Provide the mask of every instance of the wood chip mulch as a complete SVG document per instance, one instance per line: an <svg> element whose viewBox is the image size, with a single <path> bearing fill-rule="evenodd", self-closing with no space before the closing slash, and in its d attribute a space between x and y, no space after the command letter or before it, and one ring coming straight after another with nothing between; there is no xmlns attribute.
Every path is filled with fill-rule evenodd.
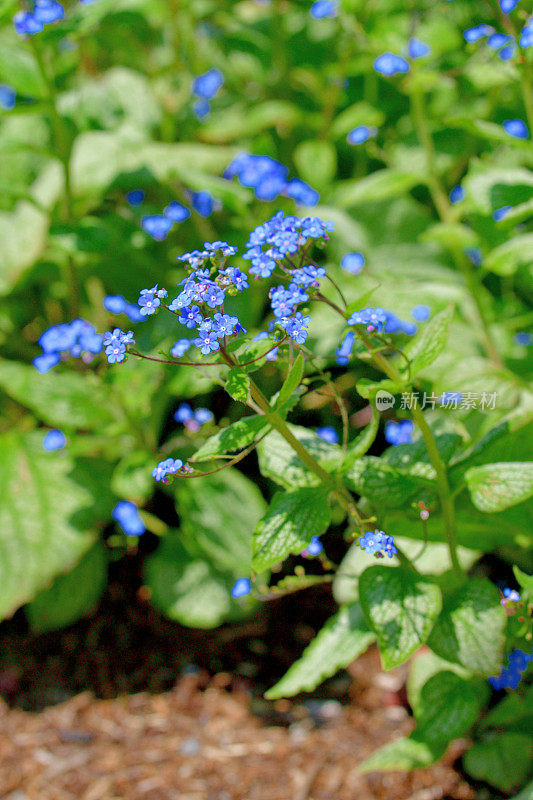
<svg viewBox="0 0 533 800"><path fill-rule="evenodd" d="M404 706L396 701L405 675L400 671L380 673L377 652L371 651L351 667L351 701L345 706L335 700L307 702L301 700L258 706L253 714L253 701L248 686L223 673L211 677L203 670L181 676L171 691L155 695L140 693L101 701L87 691L37 713L9 707L0 700L0 799L10 800L474 800L474 790L452 766L466 746L464 742L454 742L444 761L430 768L412 773L358 774L357 765L382 744L408 732L413 725Z"/></svg>

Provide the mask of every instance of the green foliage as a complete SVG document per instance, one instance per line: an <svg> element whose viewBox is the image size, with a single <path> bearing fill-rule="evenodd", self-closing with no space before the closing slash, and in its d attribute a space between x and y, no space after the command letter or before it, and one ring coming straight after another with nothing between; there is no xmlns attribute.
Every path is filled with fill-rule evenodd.
<svg viewBox="0 0 533 800"><path fill-rule="evenodd" d="M338 613L327 622L300 658L289 670L278 683L264 695L269 699L292 696L302 691L310 692L319 684L336 673L341 668L346 667L365 651L376 638L374 633L368 629L359 604L341 607Z"/></svg>
<svg viewBox="0 0 533 800"><path fill-rule="evenodd" d="M437 585L408 569L400 567L390 569L376 565L365 570L359 580L359 599L367 622L377 635L384 669L391 669L407 660L427 639L441 609L442 603L441 593Z"/></svg>
<svg viewBox="0 0 533 800"><path fill-rule="evenodd" d="M498 592L492 583L484 579L477 578L445 597L442 611L427 643L441 657L461 665L474 674L489 676L497 673L501 662L506 620L504 611L500 604Z"/></svg>
<svg viewBox="0 0 533 800"><path fill-rule="evenodd" d="M518 462L488 464L478 467L472 467L466 472L465 477L473 503L480 510L486 512L498 512L527 499L533 495L533 462L522 463Z"/></svg>
<svg viewBox="0 0 533 800"><path fill-rule="evenodd" d="M273 566L285 559L291 553L296 554L302 552L310 542L313 536L318 536L326 531L330 523L331 513L328 501L329 488L303 487L289 491L276 493L265 515L255 529L253 541L253 569L258 572Z"/></svg>
<svg viewBox="0 0 533 800"><path fill-rule="evenodd" d="M103 542L97 541L71 571L57 577L50 587L39 593L26 607L26 612L32 630L39 633L64 627L93 611L107 585L107 569L108 557Z"/></svg>
<svg viewBox="0 0 533 800"><path fill-rule="evenodd" d="M250 385L250 381L244 369L240 368L234 368L229 371L225 387L227 393L234 399L243 403L246 403L248 396Z"/></svg>
<svg viewBox="0 0 533 800"><path fill-rule="evenodd" d="M306 467L292 448L277 431L271 431L260 443L258 447L259 467L262 474L280 485L290 489L296 486L319 486L322 480ZM342 459L342 452L339 447L326 442L310 430L299 426L289 425L289 430L326 471L333 471L340 463Z"/></svg>
<svg viewBox="0 0 533 800"><path fill-rule="evenodd" d="M269 425L267 417L255 415L240 419L225 428L223 428L208 439L202 447L195 453L194 460L199 461L208 459L244 448L253 442L256 437L267 429Z"/></svg>
<svg viewBox="0 0 533 800"><path fill-rule="evenodd" d="M528 775L533 757L533 737L515 733L505 733L498 735L494 735L484 741L476 743L465 755L465 767L474 778L485 781L503 791L509 793L518 788Z"/></svg>

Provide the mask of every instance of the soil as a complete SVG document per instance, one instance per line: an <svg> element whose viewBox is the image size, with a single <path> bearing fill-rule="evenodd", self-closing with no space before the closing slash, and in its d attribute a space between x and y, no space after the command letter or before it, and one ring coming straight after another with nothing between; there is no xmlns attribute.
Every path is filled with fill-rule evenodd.
<svg viewBox="0 0 533 800"><path fill-rule="evenodd" d="M356 766L379 746L409 732L413 726L405 696L405 667L384 674L374 648L313 693L288 701L266 702L261 694L280 677L335 608L328 589L320 587L277 600L251 621L206 632L186 629L160 616L131 579L131 563L114 565L110 586L95 616L61 631L35 636L28 632L22 613L0 626L0 777L1 800L314 800L472 800L478 796L459 770L459 758L468 743L455 741L440 764L413 773L359 774Z"/></svg>

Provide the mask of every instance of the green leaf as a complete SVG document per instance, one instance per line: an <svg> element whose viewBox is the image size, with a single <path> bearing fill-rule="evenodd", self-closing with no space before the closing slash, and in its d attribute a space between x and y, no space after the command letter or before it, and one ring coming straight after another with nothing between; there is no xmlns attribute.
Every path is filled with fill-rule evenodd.
<svg viewBox="0 0 533 800"><path fill-rule="evenodd" d="M404 352L411 362L410 373L412 378L433 363L444 349L447 341L449 328L454 312L454 307L451 303L447 308L437 314L405 348Z"/></svg>
<svg viewBox="0 0 533 800"><path fill-rule="evenodd" d="M248 396L250 385L250 380L246 372L242 368L236 367L229 371L226 383L225 388L229 395L234 399L241 402L246 403Z"/></svg>
<svg viewBox="0 0 533 800"><path fill-rule="evenodd" d="M377 566L366 569L359 579L359 600L368 623L377 635L384 669L390 669L406 661L427 639L441 608L442 602L440 590L436 584L403 567L391 568Z"/></svg>
<svg viewBox="0 0 533 800"><path fill-rule="evenodd" d="M284 560L288 555L301 553L309 544L313 536L323 534L330 525L331 513L328 501L329 489L309 487L276 493L264 517L258 524L254 533L253 544L253 557L252 564L254 571L260 572Z"/></svg>
<svg viewBox="0 0 533 800"><path fill-rule="evenodd" d="M425 684L421 690L417 712L417 738L437 747L447 745L450 741L463 735L471 728L488 698L490 691L485 681L478 679L466 680L452 671L444 670L433 675Z"/></svg>
<svg viewBox="0 0 533 800"><path fill-rule="evenodd" d="M371 421L365 428L348 446L343 460L341 469L345 471L349 470L356 460L360 458L366 453L373 443L376 437L379 428L380 416L376 409L373 408Z"/></svg>
<svg viewBox="0 0 533 800"><path fill-rule="evenodd" d="M533 782L530 782L520 793L520 794L515 796L512 800L533 800Z"/></svg>
<svg viewBox="0 0 533 800"><path fill-rule="evenodd" d="M361 773L365 773L377 771L410 771L426 767L436 762L444 754L444 747L438 748L423 741L418 740L415 733L408 737L401 737L383 746L360 764L357 770Z"/></svg>
<svg viewBox="0 0 533 800"><path fill-rule="evenodd" d="M246 107L242 104L232 103L230 107L217 113L216 120L203 126L200 132L201 138L205 141L217 143L226 143L241 140L243 135L249 137L275 126L281 126L285 129L291 129L300 119L302 114L297 106L281 100L268 100Z"/></svg>
<svg viewBox="0 0 533 800"><path fill-rule="evenodd" d="M41 592L26 606L25 610L32 630L36 633L62 628L91 613L105 590L107 583L107 569L108 561L107 552L103 542L98 540L71 571L57 577L50 587Z"/></svg>
<svg viewBox="0 0 533 800"><path fill-rule="evenodd" d="M513 569L514 574L517 581L524 591L526 591L531 598L533 598L533 575L529 575L521 570L516 566L514 566Z"/></svg>
<svg viewBox="0 0 533 800"><path fill-rule="evenodd" d="M331 183L335 176L337 168L337 155L335 147L329 141L319 140L309 140L300 143L295 149L293 153L293 159L296 165L299 174L302 178L313 186L320 188L327 186Z"/></svg>
<svg viewBox="0 0 533 800"><path fill-rule="evenodd" d="M299 660L295 662L281 680L264 695L268 699L274 699L293 696L302 691L311 691L322 682L333 675L340 669L346 667L367 650L376 637L368 628L359 605L355 604L340 609L337 614L330 618L303 653Z"/></svg>
<svg viewBox="0 0 533 800"><path fill-rule="evenodd" d="M243 612L242 606L233 601L230 593L235 577L231 572L225 572L216 568L209 558L191 554L176 535L171 534L164 537L156 551L148 559L145 569L145 581L151 592L151 599L155 606L171 619L186 626L204 629L215 627L224 621L239 618Z"/></svg>
<svg viewBox="0 0 533 800"><path fill-rule="evenodd" d="M521 265L530 265L533 260L533 233L515 236L497 247L489 253L483 261L483 267L501 276L508 276L514 274Z"/></svg>
<svg viewBox="0 0 533 800"><path fill-rule="evenodd" d="M372 173L358 180L346 180L338 183L329 200L331 205L347 208L370 202L385 200L408 192L415 186L425 181L422 177L412 172L407 172L391 169L383 169Z"/></svg>
<svg viewBox="0 0 533 800"><path fill-rule="evenodd" d="M196 453L194 457L190 459L191 463L198 461L206 460L226 453L245 448L253 442L255 438L267 428L269 424L267 418L262 415L255 415L243 418L222 429L208 439Z"/></svg>
<svg viewBox="0 0 533 800"><path fill-rule="evenodd" d="M279 393L276 403L276 407L283 405L288 401L294 391L297 389L301 382L304 372L304 359L302 353L299 353L296 359L291 367Z"/></svg>
<svg viewBox="0 0 533 800"><path fill-rule="evenodd" d="M51 453L42 450L42 434L24 435L11 432L0 435L0 483L2 490L0 497L0 618L8 616L24 603L32 599L37 592L47 587L53 578L73 567L94 541L94 534L89 527L95 516L85 513L95 505L95 499L81 475L79 484L73 470L74 466L66 451Z"/></svg>
<svg viewBox="0 0 533 800"><path fill-rule="evenodd" d="M431 677L445 670L454 672L462 678L467 679L471 677L470 673L459 666L451 663L446 660L441 658L429 650L423 650L410 662L409 673L406 686L407 692L407 698L416 719L421 718L424 706L421 697L423 689Z"/></svg>
<svg viewBox="0 0 533 800"><path fill-rule="evenodd" d="M257 449L259 460L259 467L262 475L289 489L299 486L318 486L321 482L320 478L308 469L299 458L293 449L277 431L271 431L260 443ZM340 447L327 443L316 434L308 429L299 426L289 425L289 429L325 470L329 472L334 470L340 465L342 458L342 451Z"/></svg>
<svg viewBox="0 0 533 800"><path fill-rule="evenodd" d="M533 462L500 462L471 468L464 474L473 503L478 509L487 513L492 513L502 511L527 499L533 495Z"/></svg>
<svg viewBox="0 0 533 800"><path fill-rule="evenodd" d="M234 573L237 578L251 573L252 533L257 523L265 512L266 504L256 484L234 468L226 468L218 472L198 480L178 481L174 484L176 496L176 509L181 521L181 537L186 541L190 551L206 557L220 569Z"/></svg>
<svg viewBox="0 0 533 800"><path fill-rule="evenodd" d="M265 362L263 357L267 355L274 347L276 343L271 338L267 338L256 341L251 341L243 345L235 352L239 363L246 372L252 372L260 368Z"/></svg>
<svg viewBox="0 0 533 800"><path fill-rule="evenodd" d="M486 782L505 792L516 790L527 777L530 769L533 756L533 737L515 733L504 733L499 735L493 735L485 741L476 743L464 756L464 762L467 772L475 778Z"/></svg>
<svg viewBox="0 0 533 800"><path fill-rule="evenodd" d="M434 471L430 464L421 464L410 472L406 470L400 470L388 464L381 458L373 456L365 456L356 461L344 476L344 481L352 490L374 502L382 504L392 508L404 506L411 498L418 497L425 490L434 489Z"/></svg>
<svg viewBox="0 0 533 800"><path fill-rule="evenodd" d="M533 723L533 686L529 686L524 696L516 692L510 693L500 702L485 715L481 722L481 728L484 730L491 728L495 728L500 729L504 727L527 725L530 730Z"/></svg>
<svg viewBox="0 0 533 800"><path fill-rule="evenodd" d="M4 29L0 42L0 82L4 82L16 89L17 93L37 99L46 97L46 88L34 56L27 47L22 46L15 33L10 31L10 36Z"/></svg>
<svg viewBox="0 0 533 800"><path fill-rule="evenodd" d="M110 423L114 419L110 410L112 403L105 390L94 374L79 375L72 372L59 372L40 374L34 367L12 361L0 360L0 386L8 395L34 412L39 419L50 425L65 428L95 429Z"/></svg>
<svg viewBox="0 0 533 800"><path fill-rule="evenodd" d="M504 610L501 606L498 592L491 582L482 578L473 578L468 583L445 598L442 611L428 640L428 644L435 653L448 660L460 664L473 673L486 676L494 675L499 671L504 641L506 618Z"/></svg>

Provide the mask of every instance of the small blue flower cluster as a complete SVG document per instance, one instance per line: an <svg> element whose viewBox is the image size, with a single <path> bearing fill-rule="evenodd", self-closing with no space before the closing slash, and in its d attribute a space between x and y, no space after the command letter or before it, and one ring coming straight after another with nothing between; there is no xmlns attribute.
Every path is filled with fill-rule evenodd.
<svg viewBox="0 0 533 800"><path fill-rule="evenodd" d="M107 360L110 364L123 362L125 358L127 346L134 343L133 332L124 333L120 328L116 328L112 331L105 331L103 339L103 343Z"/></svg>
<svg viewBox="0 0 533 800"><path fill-rule="evenodd" d="M280 195L286 196L294 200L297 204L311 207L316 205L320 198L320 194L299 178L288 179L288 169L283 164L268 156L255 155L244 152L236 156L223 173L223 177L230 180L236 176L242 185L254 189L255 196L260 200L272 201Z"/></svg>
<svg viewBox="0 0 533 800"><path fill-rule="evenodd" d="M60 429L50 429L46 434L43 440L42 445L44 449L50 452L62 449L65 447L67 442L65 434Z"/></svg>
<svg viewBox="0 0 533 800"><path fill-rule="evenodd" d="M382 558L386 555L391 558L398 553L397 549L394 544L393 536L389 536L382 531L376 530L365 532L364 536L359 539L359 546L371 555L374 555L378 558Z"/></svg>
<svg viewBox="0 0 533 800"><path fill-rule="evenodd" d="M76 319L71 322L53 325L42 334L38 341L38 343L44 352L33 360L33 364L40 373L45 373L70 356L80 358L87 363L91 361L94 355L100 353L103 347L103 337L95 331L95 327L85 320L81 319Z"/></svg>
<svg viewBox="0 0 533 800"><path fill-rule="evenodd" d="M119 501L115 506L112 512L112 517L120 526L124 533L128 536L140 536L147 530L139 514L137 506L133 503L129 501Z"/></svg>
<svg viewBox="0 0 533 800"><path fill-rule="evenodd" d="M347 321L347 325L364 325L368 332L382 332L387 321L387 313L380 307L375 308L369 307L352 314Z"/></svg>
<svg viewBox="0 0 533 800"><path fill-rule="evenodd" d="M501 690L505 688L516 689L522 677L522 673L527 669L528 665L533 659L533 654L528 654L519 649L515 649L510 653L507 667L502 668L500 675L494 677L490 677L488 681L494 690Z"/></svg>
<svg viewBox="0 0 533 800"><path fill-rule="evenodd" d="M409 61L400 56L389 52L385 52L376 58L374 62L374 67L375 71L388 77L400 73L408 73L410 69Z"/></svg>
<svg viewBox="0 0 533 800"><path fill-rule="evenodd" d="M161 241L165 239L175 223L181 222L190 217L190 211L187 207L176 201L172 201L164 210L163 214L145 215L141 221L141 227L153 238L157 241ZM130 198L129 202L133 205L138 205L140 204L136 199L132 204ZM205 210L203 202L200 205L202 212ZM136 194L141 192L141 190L137 190Z"/></svg>
<svg viewBox="0 0 533 800"><path fill-rule="evenodd" d="M133 207L140 206L143 202L145 198L145 194L144 190L140 189L134 189L136 190L129 191L126 195L126 199L127 203Z"/></svg>
<svg viewBox="0 0 533 800"><path fill-rule="evenodd" d="M503 127L507 134L515 138L524 139L529 139L529 131L527 126L523 120L519 119L514 119L512 120L506 120L502 123Z"/></svg>
<svg viewBox="0 0 533 800"><path fill-rule="evenodd" d="M213 420L213 414L210 410L203 408L199 408L193 411L187 403L181 403L174 415L174 419L178 422L182 423L186 428L192 432L197 432L203 424L205 424Z"/></svg>
<svg viewBox="0 0 533 800"><path fill-rule="evenodd" d="M8 85L4 84L0 84L0 107L8 111L12 110L15 106L16 102L16 90L12 87Z"/></svg>
<svg viewBox="0 0 533 800"><path fill-rule="evenodd" d="M213 68L198 76L193 80L190 92L198 98L195 102L193 106L194 111L199 120L208 116L210 112L210 105L209 101L214 98L224 83L224 77L221 71L215 68Z"/></svg>
<svg viewBox="0 0 533 800"><path fill-rule="evenodd" d="M517 603L521 601L521 596L518 591L511 589L507 587L502 590L503 597L500 602L504 606L510 603L516 602Z"/></svg>
<svg viewBox="0 0 533 800"><path fill-rule="evenodd" d="M402 420L398 421L386 421L384 435L387 442L394 446L411 443L414 430L414 423L410 420Z"/></svg>
<svg viewBox="0 0 533 800"><path fill-rule="evenodd" d="M495 31L493 27L485 23L481 23L464 31L463 35L466 41L470 43L475 43L485 39L488 47L497 52L498 57L504 61L509 61L518 52L516 39L513 35ZM533 19L530 19L520 32L518 43L522 49L527 49L533 45ZM515 9L519 0L500 0L500 7L503 13L508 14Z"/></svg>
<svg viewBox="0 0 533 800"><path fill-rule="evenodd" d="M32 35L41 32L44 28L44 26L58 21L64 19L65 13L64 7L56 0L35 0L34 6L32 11L26 11L22 10L16 13L13 19L14 26L17 33L23 36Z"/></svg>
<svg viewBox="0 0 533 800"><path fill-rule="evenodd" d="M156 309L161 306L161 300L166 298L168 293L167 293L166 289L159 289L157 283L155 286L149 289L145 289L141 290L138 302L140 309L140 313L143 317L150 316L155 313Z"/></svg>
<svg viewBox="0 0 533 800"><path fill-rule="evenodd" d="M145 319L137 305L130 303L121 295L107 295L103 301L103 305L106 310L113 314L125 314L131 322L137 323L142 321Z"/></svg>
<svg viewBox="0 0 533 800"><path fill-rule="evenodd" d="M168 475L175 475L184 467L182 459L175 459L169 458L159 462L153 470L152 475L156 481L168 484Z"/></svg>

